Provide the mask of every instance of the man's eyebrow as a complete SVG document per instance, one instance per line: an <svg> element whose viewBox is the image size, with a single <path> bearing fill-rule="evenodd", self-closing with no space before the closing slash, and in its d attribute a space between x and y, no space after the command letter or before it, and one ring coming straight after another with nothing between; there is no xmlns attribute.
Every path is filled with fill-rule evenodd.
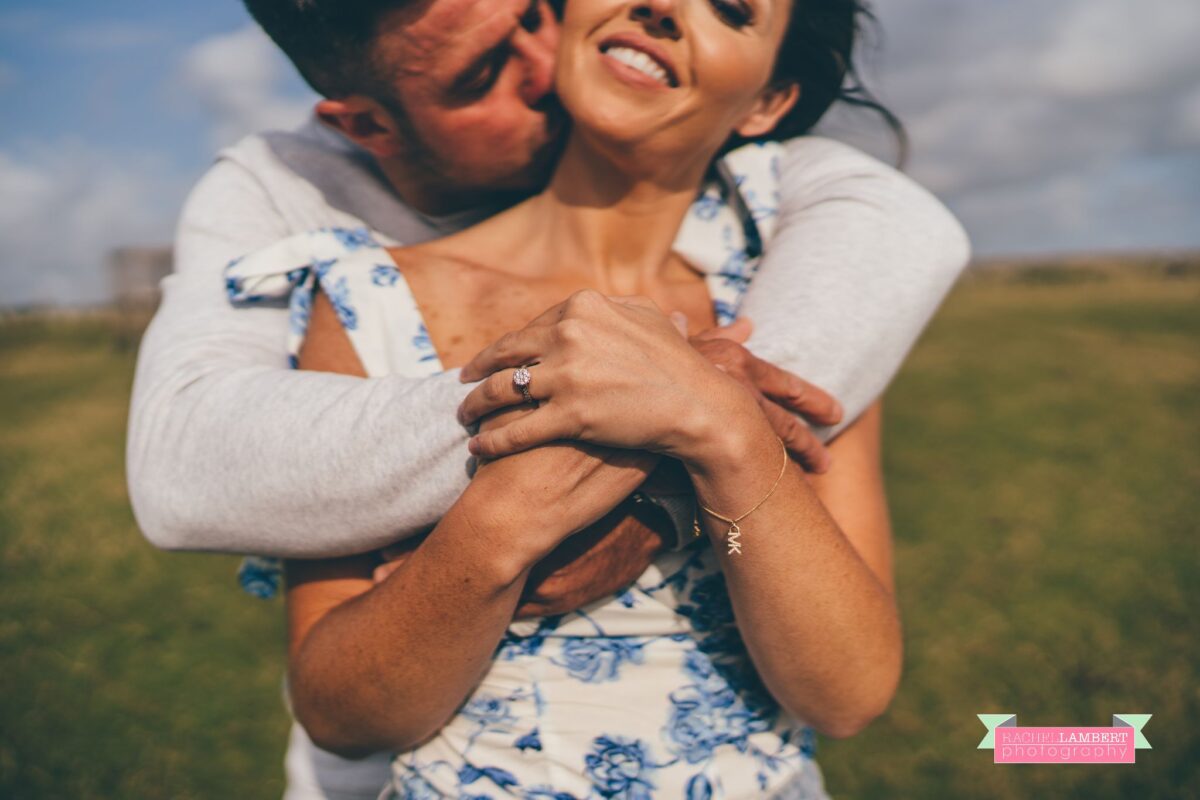
<svg viewBox="0 0 1200 800"><path fill-rule="evenodd" d="M541 0L530 0L529 5L504 28L503 35L498 37L492 45L486 47L465 66L457 71L451 85L451 90L457 90L472 82L479 73L501 57L507 50L511 38L519 26L527 28L539 19Z"/></svg>

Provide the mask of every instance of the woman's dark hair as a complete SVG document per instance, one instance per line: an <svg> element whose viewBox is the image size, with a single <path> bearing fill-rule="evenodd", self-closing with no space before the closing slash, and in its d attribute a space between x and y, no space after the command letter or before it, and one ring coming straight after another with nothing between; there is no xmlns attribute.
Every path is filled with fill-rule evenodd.
<svg viewBox="0 0 1200 800"><path fill-rule="evenodd" d="M870 110L879 114L898 141L902 162L907 149L907 137L901 121L863 85L855 60L855 50L866 26L876 26L876 19L864 0L793 0L788 27L780 46L771 80L772 85L783 87L795 82L800 88L800 97L793 108L764 139L783 140L810 132L831 107L838 102ZM725 149L744 144L747 140L736 137Z"/></svg>

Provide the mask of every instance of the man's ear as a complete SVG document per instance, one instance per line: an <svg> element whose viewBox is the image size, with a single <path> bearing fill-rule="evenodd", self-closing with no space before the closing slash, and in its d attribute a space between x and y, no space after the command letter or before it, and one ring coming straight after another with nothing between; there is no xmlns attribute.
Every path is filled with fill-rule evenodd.
<svg viewBox="0 0 1200 800"><path fill-rule="evenodd" d="M377 158L387 158L396 156L401 152L403 143L400 136L400 127L392 114L374 99L359 94L342 98L322 100L315 105L315 112L320 119Z"/></svg>
<svg viewBox="0 0 1200 800"><path fill-rule="evenodd" d="M800 96L800 86L793 81L783 86L768 86L759 96L750 112L734 130L743 138L752 138L770 133L779 121L784 116L794 107Z"/></svg>

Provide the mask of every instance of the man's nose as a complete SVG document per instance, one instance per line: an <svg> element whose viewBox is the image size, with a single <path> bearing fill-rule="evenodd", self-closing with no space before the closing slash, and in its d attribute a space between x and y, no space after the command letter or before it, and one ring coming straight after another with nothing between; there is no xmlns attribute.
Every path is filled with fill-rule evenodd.
<svg viewBox="0 0 1200 800"><path fill-rule="evenodd" d="M644 24L649 34L662 36L676 41L681 35L680 27L677 21L678 11L677 0L641 0L633 5L631 12L631 18Z"/></svg>
<svg viewBox="0 0 1200 800"><path fill-rule="evenodd" d="M522 100L529 106L535 106L553 91L556 49L553 37L543 30L535 33L519 30L512 39L512 48L524 62L525 74L519 90Z"/></svg>

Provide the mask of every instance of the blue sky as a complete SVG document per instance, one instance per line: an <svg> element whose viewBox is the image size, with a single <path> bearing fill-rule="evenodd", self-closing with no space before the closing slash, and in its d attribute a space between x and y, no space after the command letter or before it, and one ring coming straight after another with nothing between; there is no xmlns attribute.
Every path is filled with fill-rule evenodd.
<svg viewBox="0 0 1200 800"><path fill-rule="evenodd" d="M1200 247L1200 6L1190 0L877 0L884 31L883 47L870 57L872 82L907 123L915 144L910 173L938 194L963 219L980 255ZM302 118L312 98L235 0L196 2L0 0L0 307L36 302L95 303L108 295L103 256L117 244L169 243L179 205L218 147L256 129L288 126ZM840 113L824 129L886 157L887 143L869 133L871 120Z"/></svg>
<svg viewBox="0 0 1200 800"><path fill-rule="evenodd" d="M238 0L214 0L203 3L177 3L118 0L96 3L67 1L30 3L6 0L0 4L0 82L6 121L0 125L0 146L7 152L76 138L94 147L122 154L160 153L182 168L197 170L211 157L210 132L212 110L196 103L195 88L186 85L185 58L196 45L250 25L248 16ZM282 96L306 97L302 83L281 63L275 88Z"/></svg>

